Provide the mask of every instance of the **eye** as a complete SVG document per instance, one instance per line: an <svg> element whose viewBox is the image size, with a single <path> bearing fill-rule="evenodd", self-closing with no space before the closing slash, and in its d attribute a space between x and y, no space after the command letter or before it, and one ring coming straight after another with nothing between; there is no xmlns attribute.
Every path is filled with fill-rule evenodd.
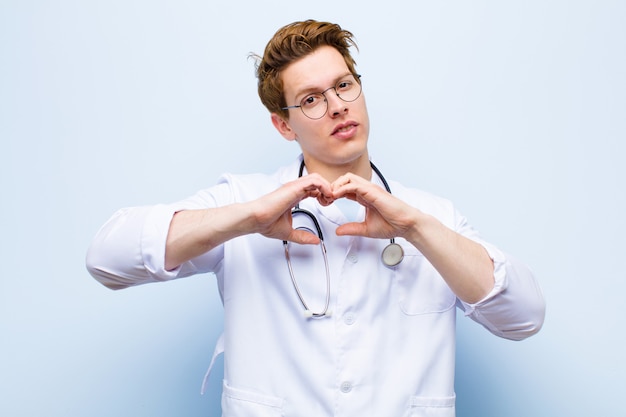
<svg viewBox="0 0 626 417"><path fill-rule="evenodd" d="M302 99L301 104L302 107L307 108L315 107L317 105L321 103L325 100L323 95L320 93L315 93L307 96Z"/></svg>
<svg viewBox="0 0 626 417"><path fill-rule="evenodd" d="M343 80L345 81L341 81L337 84L336 88L338 92L344 92L350 90L353 86L353 81L347 80Z"/></svg>

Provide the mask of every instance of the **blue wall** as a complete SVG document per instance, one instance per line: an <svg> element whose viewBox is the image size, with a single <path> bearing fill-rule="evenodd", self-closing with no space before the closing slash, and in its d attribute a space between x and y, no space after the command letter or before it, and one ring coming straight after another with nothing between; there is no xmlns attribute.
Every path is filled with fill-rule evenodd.
<svg viewBox="0 0 626 417"><path fill-rule="evenodd" d="M621 415L626 366L622 358L626 277L624 272L626 95L626 5L619 1L490 1L408 2L392 0L370 5L363 1L265 2L150 1L146 0L38 1L1 0L0 5L0 264L0 416L96 417L123 416L149 417L218 415L221 364L210 379L210 393L199 396L200 385L220 329L221 311L213 277L203 276L112 293L91 279L84 268L84 253L97 228L119 207L177 200L213 183L221 172L270 172L274 167L291 161L299 151L275 132L256 95L253 62L246 59L248 52L260 52L275 30L287 22L310 17L336 21L355 33L361 50L356 56L372 118L371 151L387 176L452 199L487 239L528 262L539 277L549 304L546 325L540 334L520 344L497 339L470 321L460 318L457 387L459 417L606 416ZM398 89L398 78L408 79L406 88Z"/></svg>

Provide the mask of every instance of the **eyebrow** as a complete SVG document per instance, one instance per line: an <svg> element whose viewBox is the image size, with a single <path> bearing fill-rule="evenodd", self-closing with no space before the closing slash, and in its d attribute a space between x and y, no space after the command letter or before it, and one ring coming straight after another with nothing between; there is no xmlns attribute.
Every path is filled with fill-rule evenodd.
<svg viewBox="0 0 626 417"><path fill-rule="evenodd" d="M326 89L327 88L320 88L316 86L316 87L310 86L312 87L305 87L299 90L298 91L294 96L297 102L304 95L314 93L318 93ZM352 72L348 71L347 72L341 75L336 77L332 86L333 87L343 78L347 76L353 75Z"/></svg>

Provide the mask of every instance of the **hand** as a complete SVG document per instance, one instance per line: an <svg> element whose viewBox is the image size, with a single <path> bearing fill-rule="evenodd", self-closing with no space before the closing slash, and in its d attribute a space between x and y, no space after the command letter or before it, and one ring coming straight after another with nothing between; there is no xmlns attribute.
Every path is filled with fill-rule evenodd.
<svg viewBox="0 0 626 417"><path fill-rule="evenodd" d="M416 217L420 212L392 195L382 188L363 178L354 174L348 173L338 178L332 185L332 199L347 198L355 201L367 208L364 222L354 222L343 224L336 229L337 235L352 235L386 239L398 237L406 237L413 229Z"/></svg>
<svg viewBox="0 0 626 417"><path fill-rule="evenodd" d="M330 183L318 174L313 173L299 178L294 181L287 183L278 189L252 202L255 222L255 231L267 237L303 244L319 244L319 237L307 231L293 229L291 210L298 203L306 198L312 197L317 199L320 204L324 206L331 204L334 200Z"/></svg>

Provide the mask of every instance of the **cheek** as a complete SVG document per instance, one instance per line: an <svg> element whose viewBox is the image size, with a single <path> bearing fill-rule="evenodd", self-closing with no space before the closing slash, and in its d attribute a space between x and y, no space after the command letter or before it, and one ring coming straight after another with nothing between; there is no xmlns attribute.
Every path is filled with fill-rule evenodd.
<svg viewBox="0 0 626 417"><path fill-rule="evenodd" d="M315 144L320 142L319 139L323 134L324 129L321 123L316 124L314 123L300 123L292 125L295 136L295 139L301 142L307 142L314 146Z"/></svg>
<svg viewBox="0 0 626 417"><path fill-rule="evenodd" d="M364 119L368 120L368 112L365 98L363 96L362 100L362 104L361 109Z"/></svg>
<svg viewBox="0 0 626 417"><path fill-rule="evenodd" d="M369 133L369 128L370 124L369 121L369 117L366 105L364 100L362 108L362 123L365 129L365 131L368 135Z"/></svg>

